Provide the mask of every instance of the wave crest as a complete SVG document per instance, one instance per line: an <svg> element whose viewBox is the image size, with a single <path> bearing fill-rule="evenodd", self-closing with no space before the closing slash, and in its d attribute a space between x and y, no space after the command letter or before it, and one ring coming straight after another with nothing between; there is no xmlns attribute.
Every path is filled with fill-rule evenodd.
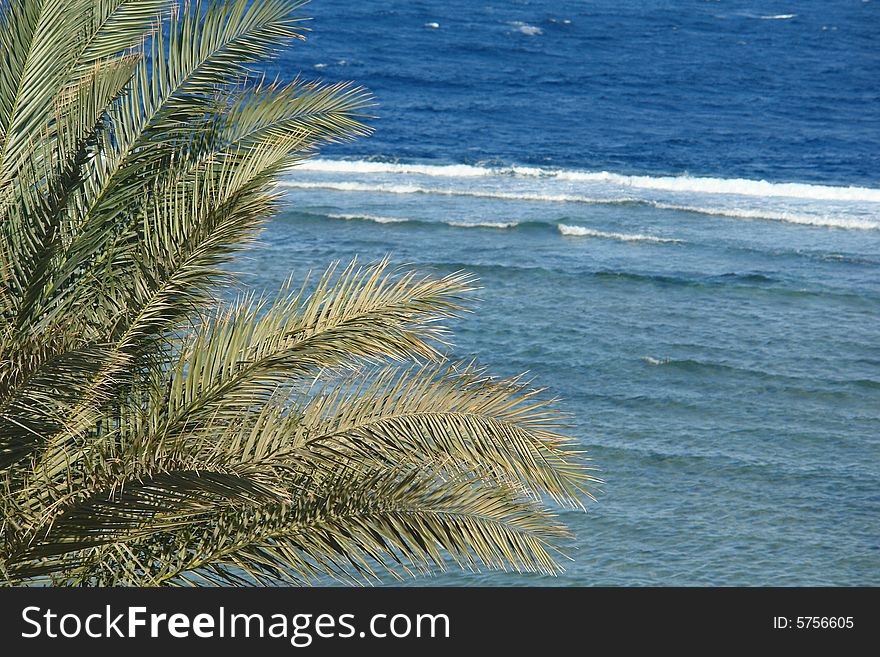
<svg viewBox="0 0 880 657"><path fill-rule="evenodd" d="M507 24L515 29L515 31L528 36L539 36L543 34L543 30L539 27L520 21L514 21Z"/></svg>
<svg viewBox="0 0 880 657"><path fill-rule="evenodd" d="M508 229L520 227L520 222L515 221L507 222L477 222L455 221L442 222L451 227L462 228L479 228L502 229Z"/></svg>
<svg viewBox="0 0 880 657"><path fill-rule="evenodd" d="M520 227L523 223L517 221L501 222L452 220L448 221L431 221L399 217L393 217L377 215L356 213L332 213L323 216L334 219L365 221L381 224L412 223L442 225L455 228L511 229Z"/></svg>
<svg viewBox="0 0 880 657"><path fill-rule="evenodd" d="M443 178L471 178L494 177L543 178L574 182L606 183L618 187L662 191L764 197L779 197L828 201L860 201L880 203L880 188L825 185L802 183L776 183L763 180L736 178L699 177L689 175L673 176L624 175L606 171L594 172L575 170L517 166L494 167L462 164L439 165L380 162L361 160L343 160L311 159L295 165L297 170L322 173L383 174L399 174Z"/></svg>
<svg viewBox="0 0 880 657"><path fill-rule="evenodd" d="M405 223L410 221L410 219L366 214L327 214L329 218L337 219L352 220L368 221L381 224L400 223Z"/></svg>
<svg viewBox="0 0 880 657"><path fill-rule="evenodd" d="M379 184L331 181L325 182L283 181L278 184L283 187L305 189L324 189L338 191L365 192L399 194L428 194L446 196L457 196L519 201L570 203L614 204L638 203L642 201L635 198L613 198L591 197L572 194L545 194L538 192L510 192L487 190L438 188L407 184Z"/></svg>
<svg viewBox="0 0 880 657"><path fill-rule="evenodd" d="M312 159L297 165L301 175L283 181L281 185L293 188L389 194L421 194L452 197L465 197L524 202L599 204L609 205L636 204L668 210L742 219L770 220L802 225L857 230L880 230L880 188L849 187L799 183L774 183L763 180L682 176L634 176L611 173L529 167L461 164L418 164L364 160L340 160Z"/></svg>
<svg viewBox="0 0 880 657"><path fill-rule="evenodd" d="M567 236L588 237L611 239L628 242L680 243L682 243L682 240L654 236L641 234L629 234L600 231L580 226L574 226L561 223L557 225L558 231L563 235Z"/></svg>

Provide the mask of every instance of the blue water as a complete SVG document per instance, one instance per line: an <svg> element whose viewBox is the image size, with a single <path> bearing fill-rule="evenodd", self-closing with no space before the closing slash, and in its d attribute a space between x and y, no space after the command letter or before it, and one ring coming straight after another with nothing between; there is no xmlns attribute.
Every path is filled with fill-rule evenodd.
<svg viewBox="0 0 880 657"><path fill-rule="evenodd" d="M479 274L483 287L478 312L457 322L454 357L476 355L501 375L528 371L562 398L575 417L573 431L601 469L605 491L585 514L562 513L575 533L568 570L559 578L491 573L439 575L432 584L789 585L880 584L880 2L661 2L560 1L412 2L317 0L306 8L316 19L309 41L285 55L271 73L357 80L372 90L380 104L373 138L331 148L284 178L285 210L267 229L260 247L239 264L249 284L273 292L292 270L301 274L337 259L390 257L440 274L464 268Z"/></svg>

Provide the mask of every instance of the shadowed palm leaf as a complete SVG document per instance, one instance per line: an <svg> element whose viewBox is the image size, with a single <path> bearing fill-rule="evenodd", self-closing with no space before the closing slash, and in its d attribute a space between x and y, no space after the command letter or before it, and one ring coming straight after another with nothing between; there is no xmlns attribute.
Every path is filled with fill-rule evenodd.
<svg viewBox="0 0 880 657"><path fill-rule="evenodd" d="M228 302L228 261L249 244L278 205L274 184L280 174L323 145L365 135L370 97L359 87L299 80L282 85L252 79L246 66L269 59L281 44L303 36L299 2L231 0L180 5L167 0L3 0L0 21L0 491L0 575L8 583L157 585L309 583L331 577L344 582L375 582L385 572L396 578L457 565L555 573L566 532L544 501L580 508L597 480L562 431L562 416L523 380L495 380L472 364L448 364L443 322L464 312L476 282L463 272L437 277L392 269L387 262L332 268L316 280L286 285L274 299L246 295Z"/></svg>

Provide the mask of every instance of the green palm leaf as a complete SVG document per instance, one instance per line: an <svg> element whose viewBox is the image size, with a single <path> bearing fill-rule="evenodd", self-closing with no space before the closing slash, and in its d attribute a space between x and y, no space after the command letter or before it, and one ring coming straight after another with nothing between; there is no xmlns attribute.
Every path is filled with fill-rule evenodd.
<svg viewBox="0 0 880 657"><path fill-rule="evenodd" d="M181 5L169 0L9 0L0 4L0 578L6 584L127 585L269 584L335 581L362 583L434 572L451 566L556 574L569 536L547 504L581 508L599 484L554 402L520 378L497 380L473 364L450 364L447 323L468 310L476 279L462 272L438 276L393 268L387 261L331 267L322 275L287 284L274 299L245 295L227 302L231 259L251 244L278 206L277 180L324 145L367 135L371 97L350 83L265 83L248 68L274 57L279 45L304 37L301 1L208 0Z"/></svg>

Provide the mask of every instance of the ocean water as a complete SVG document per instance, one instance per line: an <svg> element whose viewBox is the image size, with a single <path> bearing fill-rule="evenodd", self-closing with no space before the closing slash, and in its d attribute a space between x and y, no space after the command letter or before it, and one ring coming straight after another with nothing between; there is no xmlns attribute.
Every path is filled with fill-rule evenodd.
<svg viewBox="0 0 880 657"><path fill-rule="evenodd" d="M463 268L479 274L483 288L477 312L456 322L455 357L478 357L504 376L526 371L557 394L574 417L572 430L600 468L604 491L585 513L561 512L575 533L566 573L558 578L498 573L446 573L418 583L452 585L880 585L880 47L880 1L834 0L826 2L488 1L411 2L316 0L306 10L316 18L309 42L295 47L268 71L274 75L354 79L370 88L379 100L373 138L330 148L284 177L284 211L269 225L259 248L236 265L252 287L274 291L286 277L357 255L367 261L385 256L440 274Z"/></svg>

